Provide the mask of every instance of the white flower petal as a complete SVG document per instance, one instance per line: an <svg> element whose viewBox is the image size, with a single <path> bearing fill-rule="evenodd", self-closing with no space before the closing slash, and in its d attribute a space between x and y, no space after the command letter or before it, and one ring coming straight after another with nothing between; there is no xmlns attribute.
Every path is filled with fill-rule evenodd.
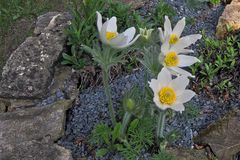
<svg viewBox="0 0 240 160"><path fill-rule="evenodd" d="M172 106L171 105L171 109L176 110L174 111L179 111L181 114L185 109L185 108L183 104L176 104Z"/></svg>
<svg viewBox="0 0 240 160"><path fill-rule="evenodd" d="M183 18L179 21L178 22L174 28L173 31L174 35L175 34L179 37L180 37L184 29L186 22L185 21L185 17Z"/></svg>
<svg viewBox="0 0 240 160"><path fill-rule="evenodd" d="M189 83L189 79L185 76L178 76L178 77L171 81L169 85L177 92L177 95L181 94L185 89L186 87Z"/></svg>
<svg viewBox="0 0 240 160"><path fill-rule="evenodd" d="M194 53L194 51L190 49L179 49L178 52L181 53L186 54L190 53Z"/></svg>
<svg viewBox="0 0 240 160"><path fill-rule="evenodd" d="M172 33L172 29L170 20L169 20L168 16L165 16L164 29L164 34L165 32L164 37L166 37L170 34Z"/></svg>
<svg viewBox="0 0 240 160"><path fill-rule="evenodd" d="M108 19L102 26L101 30L99 34L100 34L100 38L103 43L108 44L108 40L106 39L106 35L108 23Z"/></svg>
<svg viewBox="0 0 240 160"><path fill-rule="evenodd" d="M128 43L133 39L136 32L136 31L135 27L130 27L132 28L128 28L125 32L123 32L124 35L128 37L127 42Z"/></svg>
<svg viewBox="0 0 240 160"><path fill-rule="evenodd" d="M120 46L127 44L127 38L128 40L127 36L126 36L123 34L119 34L117 37L110 40L109 43L112 47L117 48Z"/></svg>
<svg viewBox="0 0 240 160"><path fill-rule="evenodd" d="M158 29L159 31L160 40L163 44L165 40L165 39L162 29L162 28L159 27Z"/></svg>
<svg viewBox="0 0 240 160"><path fill-rule="evenodd" d="M118 48L125 48L131 46L134 42L135 44L135 42L140 36L140 34L138 34L132 41L121 46L118 46Z"/></svg>
<svg viewBox="0 0 240 160"><path fill-rule="evenodd" d="M198 58L191 56L181 55L177 56L179 57L179 62L178 67L185 67L190 66L197 62L201 62L200 61Z"/></svg>
<svg viewBox="0 0 240 160"><path fill-rule="evenodd" d="M176 74L180 75L184 75L185 76L194 78L194 76L190 73L178 67L170 67L170 69L174 71L175 73L176 71Z"/></svg>
<svg viewBox="0 0 240 160"><path fill-rule="evenodd" d="M108 22L107 31L110 32L117 32L117 18L116 17L112 17Z"/></svg>
<svg viewBox="0 0 240 160"><path fill-rule="evenodd" d="M149 82L148 82L151 89L153 90L154 94L159 92L160 88L161 90L161 85L158 80L154 79L150 79L152 80Z"/></svg>
<svg viewBox="0 0 240 160"><path fill-rule="evenodd" d="M99 33L101 31L102 25L102 16L97 10L96 14L97 12L97 26Z"/></svg>
<svg viewBox="0 0 240 160"><path fill-rule="evenodd" d="M162 44L161 48L161 52L165 55L169 52L170 44L169 45L169 40L168 39Z"/></svg>
<svg viewBox="0 0 240 160"><path fill-rule="evenodd" d="M162 86L166 86L172 81L172 77L170 72L169 72L167 68L164 67L160 72L158 75L157 79L158 81L161 85Z"/></svg>
<svg viewBox="0 0 240 160"><path fill-rule="evenodd" d="M190 45L195 43L197 40L201 39L202 35L198 34L195 34L191 35L180 38L179 42L175 45L174 44L174 49L177 50L183 49L190 46Z"/></svg>
<svg viewBox="0 0 240 160"><path fill-rule="evenodd" d="M182 94L178 96L177 95L177 100L176 104L186 103L187 102L191 100L196 94L196 93L191 90L184 90Z"/></svg>

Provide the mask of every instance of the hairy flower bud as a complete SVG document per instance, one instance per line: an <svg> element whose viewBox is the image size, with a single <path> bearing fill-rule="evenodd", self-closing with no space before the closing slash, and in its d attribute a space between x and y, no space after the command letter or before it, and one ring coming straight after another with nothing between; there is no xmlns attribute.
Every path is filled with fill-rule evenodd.
<svg viewBox="0 0 240 160"><path fill-rule="evenodd" d="M149 40L151 37L152 31L155 29L148 29L146 28L142 29L144 28L139 28L140 32L140 34L145 40Z"/></svg>
<svg viewBox="0 0 240 160"><path fill-rule="evenodd" d="M127 98L126 106L127 104L127 109L131 111L135 108L135 101L133 99L129 98L128 100Z"/></svg>

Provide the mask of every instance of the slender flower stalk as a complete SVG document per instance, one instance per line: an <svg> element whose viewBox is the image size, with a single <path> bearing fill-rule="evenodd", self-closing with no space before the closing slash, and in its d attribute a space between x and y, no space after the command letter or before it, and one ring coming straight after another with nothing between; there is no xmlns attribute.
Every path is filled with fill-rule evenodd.
<svg viewBox="0 0 240 160"><path fill-rule="evenodd" d="M165 138L164 137L163 131L164 133L165 119L166 113L165 112L161 110L160 112L159 110L159 115L157 123L157 126L156 135L159 142L161 138Z"/></svg>
<svg viewBox="0 0 240 160"><path fill-rule="evenodd" d="M128 112L125 112L122 122L122 128L121 133L121 137L125 137L126 131L130 120L132 116L132 114Z"/></svg>
<svg viewBox="0 0 240 160"><path fill-rule="evenodd" d="M103 81L106 97L107 95L108 103L108 107L110 114L111 120L113 125L115 126L116 122L116 118L115 113L113 106L112 98L111 96L111 92L109 84L109 70L107 69L102 68L103 72Z"/></svg>

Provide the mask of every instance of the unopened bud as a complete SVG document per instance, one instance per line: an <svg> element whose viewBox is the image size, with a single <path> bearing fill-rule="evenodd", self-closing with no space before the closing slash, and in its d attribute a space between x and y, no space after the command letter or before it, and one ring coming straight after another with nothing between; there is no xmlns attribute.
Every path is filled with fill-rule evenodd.
<svg viewBox="0 0 240 160"><path fill-rule="evenodd" d="M135 106L135 104L134 100L129 98L129 100L128 98L126 104L128 109L131 110L133 110Z"/></svg>
<svg viewBox="0 0 240 160"><path fill-rule="evenodd" d="M151 37L152 31L155 29L149 29L145 28L143 29L144 28L139 28L140 30L140 35L146 39L147 40L149 40Z"/></svg>

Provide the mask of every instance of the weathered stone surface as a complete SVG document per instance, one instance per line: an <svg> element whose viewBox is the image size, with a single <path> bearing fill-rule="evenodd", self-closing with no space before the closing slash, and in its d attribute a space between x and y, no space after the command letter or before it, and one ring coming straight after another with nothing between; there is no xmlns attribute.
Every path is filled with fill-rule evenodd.
<svg viewBox="0 0 240 160"><path fill-rule="evenodd" d="M240 29L240 0L232 0L232 2L228 5L226 6L224 11L222 15L219 19L216 32L216 36L221 39L225 37L228 31L227 30L227 26L230 26L232 30L232 31L236 31Z"/></svg>
<svg viewBox="0 0 240 160"><path fill-rule="evenodd" d="M44 137L49 136L52 141L56 140L62 136L64 132L65 122L66 117L65 115L65 111L72 106L72 100L62 100L64 101L59 101L51 105L43 107L36 107L23 109L12 112L0 113L0 147L9 144L17 144L24 141L34 140L41 139Z"/></svg>
<svg viewBox="0 0 240 160"><path fill-rule="evenodd" d="M26 99L10 99L0 98L0 108L5 109L2 112L10 112L20 109L33 107L35 105L34 101ZM1 110L0 112L1 113Z"/></svg>
<svg viewBox="0 0 240 160"><path fill-rule="evenodd" d="M73 18L72 17L69 13L65 12L67 13L52 12L48 12L47 14L42 15L37 18L36 26L34 30L34 34L37 35L38 35L45 32L47 29L48 31L50 26L50 30L51 29L53 29L57 26L62 25L59 27L63 27L67 24L71 22L69 21ZM52 19L52 24L51 22ZM50 25L48 24L50 23ZM56 28L55 30L57 30Z"/></svg>
<svg viewBox="0 0 240 160"><path fill-rule="evenodd" d="M35 141L26 141L15 145L7 144L9 145L0 146L0 159L3 160L72 160L71 152L68 150L62 147L55 144L50 143L46 143Z"/></svg>
<svg viewBox="0 0 240 160"><path fill-rule="evenodd" d="M237 154L240 152L240 110L236 110L231 112L223 118L214 124L212 124L209 126L198 135L194 140L197 143L206 144L210 145L211 148L217 157L218 159L225 160L231 159Z"/></svg>
<svg viewBox="0 0 240 160"><path fill-rule="evenodd" d="M58 91L56 90L60 90L64 91L65 95L65 96L67 99L71 99L73 100L78 96L79 92L78 85L80 76L80 72L75 70L70 67L59 65L57 67L56 65L53 81L53 83L50 89L52 95L53 94Z"/></svg>
<svg viewBox="0 0 240 160"><path fill-rule="evenodd" d="M2 76L0 83L0 97L7 98L41 98L45 96L48 92L48 88L51 84L54 70L53 71L54 66L62 53L66 41L66 37L63 32L65 27L67 26L70 19L69 13L49 13L40 17L34 33L38 35L34 37L28 37L11 55L3 69Z"/></svg>
<svg viewBox="0 0 240 160"><path fill-rule="evenodd" d="M145 3L149 1L150 0L120 0L123 2L129 4L131 4L133 9L137 9L144 6Z"/></svg>
<svg viewBox="0 0 240 160"><path fill-rule="evenodd" d="M167 152L175 157L176 157L177 160L208 160L207 156L206 155L205 150L199 150L191 149L175 148L169 148L171 149L167 149Z"/></svg>

